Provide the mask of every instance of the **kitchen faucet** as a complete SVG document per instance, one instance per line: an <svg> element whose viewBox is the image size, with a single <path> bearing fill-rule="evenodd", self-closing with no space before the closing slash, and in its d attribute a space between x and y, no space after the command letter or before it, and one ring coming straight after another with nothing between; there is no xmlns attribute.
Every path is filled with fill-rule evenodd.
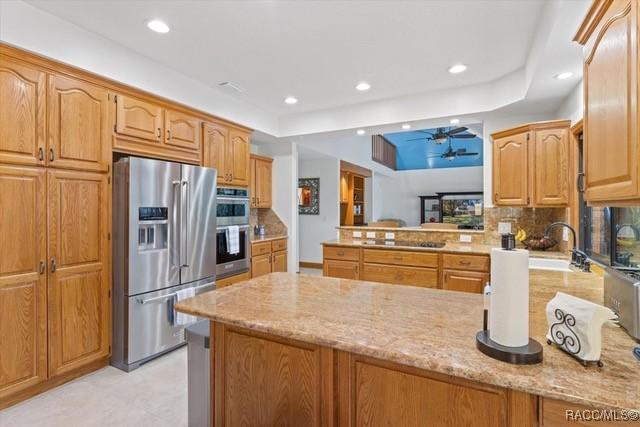
<svg viewBox="0 0 640 427"><path fill-rule="evenodd" d="M588 256L582 251L577 248L577 244L576 233L572 226L564 222L555 222L546 227L543 238L546 239L550 239L550 231L554 228L559 226L568 228L572 234L573 245L571 253L571 264L580 267L584 272L589 272L591 263L588 259Z"/></svg>

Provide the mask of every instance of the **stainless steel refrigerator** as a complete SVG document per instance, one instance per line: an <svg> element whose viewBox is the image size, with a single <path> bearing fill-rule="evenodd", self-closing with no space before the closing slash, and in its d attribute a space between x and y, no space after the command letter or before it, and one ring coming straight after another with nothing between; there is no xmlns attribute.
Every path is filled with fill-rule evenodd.
<svg viewBox="0 0 640 427"><path fill-rule="evenodd" d="M184 322L184 318L179 318L174 309L178 291L191 288L197 293L215 289L216 253L216 170L207 168L170 162L132 157L121 158L114 165L113 209L113 339L111 364L128 372L141 364L184 343Z"/></svg>

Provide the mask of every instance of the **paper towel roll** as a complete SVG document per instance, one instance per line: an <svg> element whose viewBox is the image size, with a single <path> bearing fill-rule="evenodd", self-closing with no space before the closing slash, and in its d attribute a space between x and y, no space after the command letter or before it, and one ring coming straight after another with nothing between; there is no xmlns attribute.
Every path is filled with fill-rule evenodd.
<svg viewBox="0 0 640 427"><path fill-rule="evenodd" d="M506 250L494 247L491 251L491 285L492 289L489 313L489 338L499 344L510 347L520 347L528 344L529 340L529 273L528 264L529 252L525 250Z"/></svg>

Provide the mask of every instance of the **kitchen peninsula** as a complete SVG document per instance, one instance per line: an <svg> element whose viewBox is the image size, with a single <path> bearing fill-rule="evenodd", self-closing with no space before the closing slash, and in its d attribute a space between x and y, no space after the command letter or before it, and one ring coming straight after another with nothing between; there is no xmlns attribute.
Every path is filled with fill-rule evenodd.
<svg viewBox="0 0 640 427"><path fill-rule="evenodd" d="M560 350L545 345L543 363L530 366L509 365L486 357L475 349L475 334L482 326L482 296L468 293L403 286L391 286L362 281L279 273L274 273L230 287L197 296L178 305L177 310L211 319L214 340L212 345L213 415L215 425L266 425L285 420L287 425L442 425L507 426L565 425L564 408L595 407L613 409L635 409L640 401L640 373L631 352L634 342L623 330L606 324L603 330L603 368L584 367ZM545 304L559 291L602 303L602 278L594 274L535 271L531 272L530 309L531 336L543 343L546 331Z"/></svg>

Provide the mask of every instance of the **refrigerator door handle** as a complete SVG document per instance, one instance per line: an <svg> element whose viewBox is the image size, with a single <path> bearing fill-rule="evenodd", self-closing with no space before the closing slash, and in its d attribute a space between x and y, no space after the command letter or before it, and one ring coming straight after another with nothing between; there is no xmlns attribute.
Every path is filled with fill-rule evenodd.
<svg viewBox="0 0 640 427"><path fill-rule="evenodd" d="M183 180L181 186L181 216L180 220L181 224L180 229L180 263L181 267L188 267L188 228L187 226L189 218L189 183L187 180Z"/></svg>
<svg viewBox="0 0 640 427"><path fill-rule="evenodd" d="M171 232L170 263L176 267L180 267L181 257L181 234L182 212L181 207L182 201L181 186L181 181L172 181L173 199L172 218L170 228L171 226Z"/></svg>

